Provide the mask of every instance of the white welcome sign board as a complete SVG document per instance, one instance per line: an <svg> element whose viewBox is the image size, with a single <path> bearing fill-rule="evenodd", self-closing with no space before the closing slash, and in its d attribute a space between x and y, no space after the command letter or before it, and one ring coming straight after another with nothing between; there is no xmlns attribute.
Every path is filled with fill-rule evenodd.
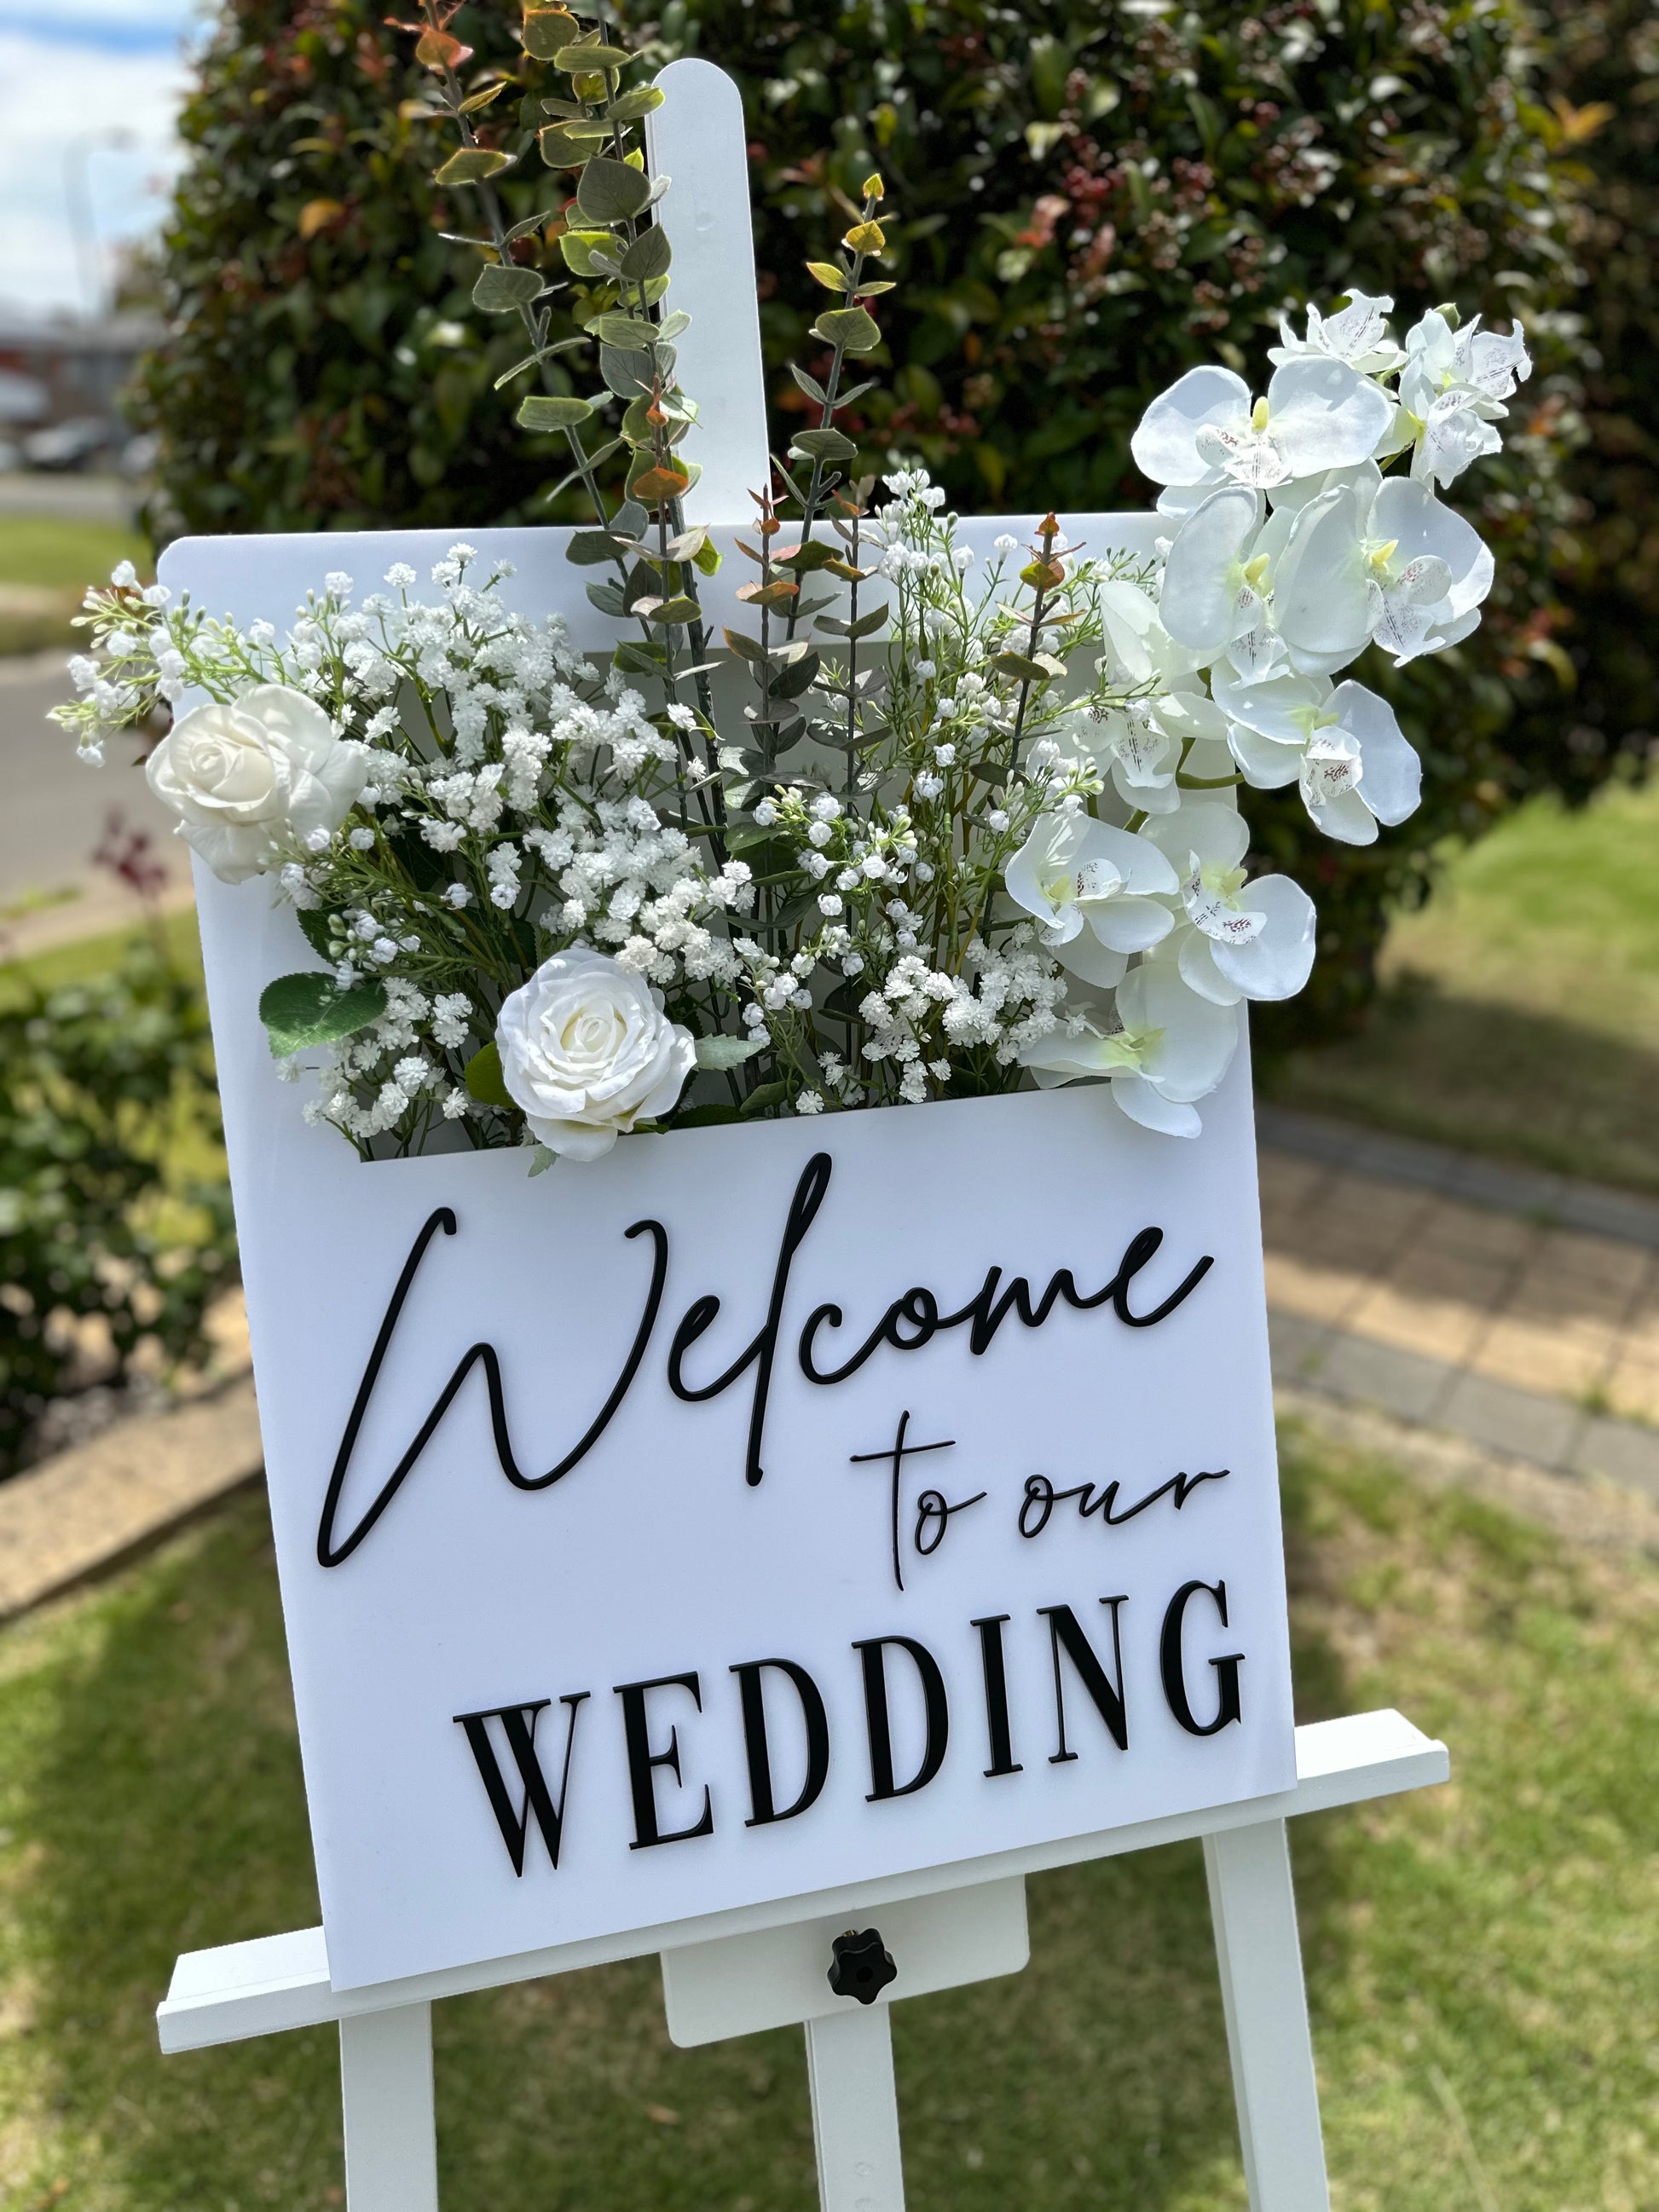
<svg viewBox="0 0 1659 2212"><path fill-rule="evenodd" d="M1131 1125L1099 1087L624 1139L606 1159L530 1178L524 1152L362 1164L335 1132L307 1127L270 1062L255 1009L263 982L307 961L296 923L261 887L202 884L202 908L273 1513L332 1978L345 1987L713 1913L1282 1790L1295 1781L1285 1603L1247 1068L1237 1065L1191 1144Z"/></svg>

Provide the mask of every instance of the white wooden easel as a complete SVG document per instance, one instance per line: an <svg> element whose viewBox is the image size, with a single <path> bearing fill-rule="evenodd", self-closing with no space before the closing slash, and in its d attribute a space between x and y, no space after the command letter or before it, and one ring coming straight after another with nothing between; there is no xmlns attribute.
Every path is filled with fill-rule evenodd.
<svg viewBox="0 0 1659 2212"><path fill-rule="evenodd" d="M175 2053L333 2020L340 2027L349 2212L439 2212L429 2008L434 1999L659 1951L670 2035L683 2046L799 2022L805 2029L823 2212L902 2212L902 2174L888 2003L1021 1970L1029 1956L1024 1877L1034 1872L1194 1838L1202 1838L1245 2171L1253 2212L1329 2212L1285 1824L1293 1815L1396 1793L1446 1779L1448 1753L1395 1711L1384 1711L1298 1729L1296 1787L1276 1796L692 1920L349 1990L332 1988L321 1928L183 1955L158 2014L161 2049ZM723 537L751 512L747 493L768 481L764 390L751 242L730 210L748 202L742 107L732 82L708 63L688 59L663 72L666 103L651 119L652 166L674 180L663 212L675 250L675 301L694 318L680 347L682 380L702 410L685 449L704 471L687 507ZM896 1982L869 2007L832 1994L826 1978L836 1935L874 1922L898 1969ZM1150 546L1154 519L1066 517L1069 536ZM998 530L1023 527L1018 517L970 520L962 536L982 555ZM514 533L534 543L538 567L558 550L563 532ZM582 645L606 643L584 605L571 622ZM709 593L714 620L733 618L728 576Z"/></svg>

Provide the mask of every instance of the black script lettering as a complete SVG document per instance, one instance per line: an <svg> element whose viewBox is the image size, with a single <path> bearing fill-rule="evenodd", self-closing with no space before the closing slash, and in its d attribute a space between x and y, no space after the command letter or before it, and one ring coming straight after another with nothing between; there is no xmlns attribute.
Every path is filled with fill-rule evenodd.
<svg viewBox="0 0 1659 2212"><path fill-rule="evenodd" d="M1213 1265L1213 1255L1202 1256L1173 1292L1147 1314L1134 1313L1128 1298L1135 1278L1163 1246L1164 1233L1161 1228L1146 1227L1130 1240L1116 1273L1097 1292L1080 1293L1070 1269L1059 1269L1034 1305L1028 1279L1019 1276L999 1294L1002 1267L992 1266L975 1297L954 1313L940 1314L934 1292L917 1285L893 1302L862 1344L838 1367L821 1370L816 1364L816 1340L820 1328L841 1328L845 1318L841 1305L828 1302L814 1310L801 1329L798 1361L808 1380L825 1387L845 1381L860 1370L884 1342L900 1352L919 1351L939 1332L968 1324L971 1353L983 1356L1011 1310L1028 1329L1042 1327L1060 1301L1081 1312L1109 1304L1119 1321L1132 1328L1149 1328L1163 1321L1188 1297Z"/></svg>
<svg viewBox="0 0 1659 2212"><path fill-rule="evenodd" d="M534 1742L538 1719L551 1699L454 1716L455 1723L463 1727L516 1875L523 1875L530 1819L533 1813L554 1869L558 1868L563 1814L568 1795L578 1709L589 1695L588 1692L564 1695L559 1701L569 1710L558 1799L550 1794ZM526 1793L522 1807L514 1808L486 1724L493 1718L500 1721Z"/></svg>
<svg viewBox="0 0 1659 2212"><path fill-rule="evenodd" d="M671 1726L667 1747L657 1753L651 1750L646 1698L653 1690L679 1687L689 1690L699 1712L702 1709L698 1674L694 1672L616 1686L615 1692L623 1700L625 1740L636 1837L629 1848L635 1850L702 1837L713 1833L712 1800L705 1784L702 1812L697 1821L686 1828L665 1833L659 1829L653 1771L665 1766L683 1784L678 1729Z"/></svg>
<svg viewBox="0 0 1659 2212"><path fill-rule="evenodd" d="M969 1623L980 1632L986 1701L988 1743L993 1764L984 1771L987 1779L1024 1771L1023 1766L1012 1759L1010 1722L1002 1630L1011 1616L1004 1614L977 1619Z"/></svg>
<svg viewBox="0 0 1659 2212"><path fill-rule="evenodd" d="M1040 1474L1026 1478L1017 1523L1021 1537L1032 1540L1044 1531L1056 1504L1077 1499L1079 1517L1085 1518L1100 1512L1103 1526L1123 1526L1164 1497L1173 1495L1174 1509L1179 1511L1200 1484L1225 1479L1231 1470L1224 1468L1190 1474L1182 1472L1121 1511L1116 1507L1122 1484L1115 1478L1098 1491L1087 1482L1066 1489L1056 1489L1050 1478Z"/></svg>
<svg viewBox="0 0 1659 2212"><path fill-rule="evenodd" d="M889 1636L854 1642L861 1661L872 1786L866 1802L872 1802L901 1797L919 1791L935 1778L943 1761L948 1743L948 1709L945 1684L936 1660L925 1646L906 1636ZM926 1736L922 1757L915 1776L901 1785L895 1782L884 1654L888 1647L902 1650L915 1664L922 1690L926 1720Z"/></svg>
<svg viewBox="0 0 1659 2212"><path fill-rule="evenodd" d="M827 1778L830 1758L826 1708L815 1680L804 1668L787 1659L776 1658L735 1664L730 1670L738 1677L745 1750L750 1780L752 1811L745 1826L765 1825L797 1817L818 1800ZM805 1779L793 1802L780 1811L775 1802L762 1673L769 1668L782 1674L792 1684L799 1700L805 1732L806 1755Z"/></svg>
<svg viewBox="0 0 1659 2212"><path fill-rule="evenodd" d="M721 1394L753 1364L756 1370L745 1463L745 1480L752 1487L763 1480L762 1449L769 1394L778 1334L792 1262L824 1199L834 1168L828 1153L813 1154L801 1172L790 1206L779 1251L766 1322L743 1352L712 1382L698 1387L687 1386L683 1375L684 1355L710 1326L720 1311L720 1299L709 1294L697 1298L688 1310L672 1341L667 1378L675 1395L687 1402L702 1402Z"/></svg>
<svg viewBox="0 0 1659 2212"><path fill-rule="evenodd" d="M421 1455L476 1363L483 1368L494 1444L501 1470L513 1486L526 1492L547 1489L576 1467L603 1434L635 1379L653 1331L666 1275L669 1239L662 1224L650 1218L635 1223L624 1233L629 1240L647 1233L653 1241L653 1272L647 1299L634 1342L611 1392L587 1430L570 1452L544 1474L531 1477L519 1469L507 1426L500 1358L489 1342L476 1343L463 1355L410 1444L354 1530L337 1544L334 1534L336 1516L358 1437L402 1310L428 1247L440 1227L447 1237L457 1233L457 1216L447 1206L435 1209L416 1237L386 1310L352 1407L326 1490L318 1531L317 1558L325 1570L349 1559L380 1520Z"/></svg>
<svg viewBox="0 0 1659 2212"><path fill-rule="evenodd" d="M903 1591L900 1540L901 1486L902 1462L906 1457L954 1447L954 1439L941 1440L914 1447L905 1442L910 1414L907 1408L900 1416L894 1445L890 1449L849 1455L849 1463L859 1464L885 1461L890 1463L890 1553L894 1578L898 1590ZM919 1508L916 1542L921 1551L921 1522ZM986 1494L982 1492L963 1504L975 1503ZM958 1508L945 1507L945 1516ZM923 1494L938 1498L938 1492ZM927 1551L937 1547L937 1537ZM943 1521L939 1533L943 1535Z"/></svg>
<svg viewBox="0 0 1659 2212"><path fill-rule="evenodd" d="M1160 1640L1160 1666L1164 1693L1171 1712L1183 1729L1200 1738L1215 1735L1228 1724L1241 1721L1242 1712L1238 1670L1245 1655L1237 1652L1207 1661L1218 1674L1218 1705L1215 1718L1202 1725L1194 1717L1186 1686L1182 1648L1184 1618L1188 1602L1200 1591L1212 1597L1222 1627L1229 1626L1224 1580L1212 1585L1196 1580L1187 1583L1175 1594L1165 1613Z"/></svg>
<svg viewBox="0 0 1659 2212"><path fill-rule="evenodd" d="M1098 1601L1110 1609L1115 1683L1110 1680L1072 1609L1065 1605L1038 1608L1039 1616L1049 1620L1059 1748L1049 1763L1067 1763L1077 1759L1066 1741L1061 1662L1062 1646L1119 1749L1128 1749L1118 1608L1127 1600L1126 1594Z"/></svg>

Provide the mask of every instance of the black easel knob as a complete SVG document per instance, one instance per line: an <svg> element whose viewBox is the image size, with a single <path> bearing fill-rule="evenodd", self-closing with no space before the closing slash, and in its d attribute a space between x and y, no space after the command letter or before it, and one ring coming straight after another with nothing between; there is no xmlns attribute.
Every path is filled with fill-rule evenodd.
<svg viewBox="0 0 1659 2212"><path fill-rule="evenodd" d="M896 1979L896 1968L877 1929L872 1929L861 1932L850 1930L834 1939L832 1945L833 1961L827 1976L832 1991L838 1996L850 1997L865 2005L873 2002L882 1990Z"/></svg>

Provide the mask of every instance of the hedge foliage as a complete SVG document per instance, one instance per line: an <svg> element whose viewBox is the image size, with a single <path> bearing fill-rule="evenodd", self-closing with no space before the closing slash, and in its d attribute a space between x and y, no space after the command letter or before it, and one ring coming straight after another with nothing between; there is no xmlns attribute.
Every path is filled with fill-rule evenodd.
<svg viewBox="0 0 1659 2212"><path fill-rule="evenodd" d="M921 452L964 508L1107 507L1148 500L1127 461L1127 436L1147 399L1191 362L1214 356L1259 375L1279 307L1358 285L1395 294L1403 317L1443 299L1529 328L1540 351L1522 436L1462 483L1499 555L1500 592L1479 639L1437 665L1358 672L1393 694L1430 767L1420 815L1374 848L1334 854L1313 837L1292 796L1250 795L1258 842L1320 898L1327 941L1298 1019L1328 1024L1364 1000L1388 905L1421 895L1444 835L1476 833L1518 793L1547 787L1582 797L1653 722L1654 663L1610 578L1622 527L1652 528L1650 445L1627 483L1606 444L1622 389L1615 369L1585 431L1587 359L1570 311L1626 281L1638 219L1607 228L1591 161L1615 137L1572 104L1550 106L1544 70L1626 75L1640 18L1595 41L1620 7L1569 8L1541 46L1517 0L1280 0L1247 14L1232 0L1158 7L1149 0L1025 0L1017 8L971 0L670 0L652 32L657 59L698 50L739 77L750 120L763 322L779 422L798 397L781 367L820 302L801 264L842 226L836 199L878 165L904 215L901 284L885 316L890 385L861 427L872 453ZM179 337L146 371L141 410L164 445L160 528L204 530L475 525L562 515L541 496L563 461L517 434L494 384L514 343L471 312L471 258L437 237L453 218L426 178L439 146L419 77L371 0L228 0L184 121L193 151L168 240L168 293ZM481 70L516 61L516 9L494 0L459 19ZM559 204L559 179L534 174L507 187L517 215Z"/></svg>
<svg viewBox="0 0 1659 2212"><path fill-rule="evenodd" d="M144 1362L164 1366L204 1355L207 1304L226 1284L234 1250L228 1199L222 1182L183 1176L168 1152L181 1143L209 1158L219 1133L206 1011L198 983L141 945L112 975L42 994L18 969L8 972L0 1000L0 1241L6 1261L0 1297L0 1480L27 1459L34 1426L52 1400L88 1381L120 1385Z"/></svg>

